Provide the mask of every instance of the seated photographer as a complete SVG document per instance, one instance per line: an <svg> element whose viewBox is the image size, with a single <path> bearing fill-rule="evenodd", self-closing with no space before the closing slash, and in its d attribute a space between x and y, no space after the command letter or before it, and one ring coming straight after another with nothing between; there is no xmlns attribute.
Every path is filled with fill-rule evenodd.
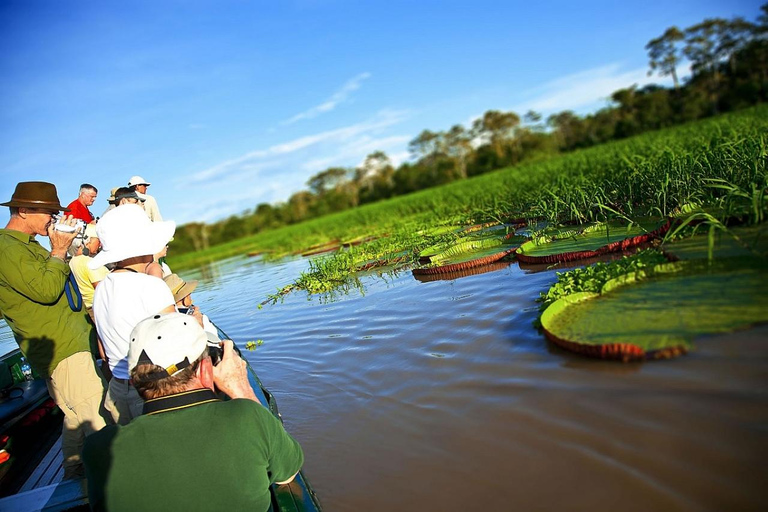
<svg viewBox="0 0 768 512"><path fill-rule="evenodd" d="M144 413L125 426L110 426L87 438L83 455L86 471L90 505L93 510L125 511L210 510L268 510L270 506L269 485L291 482L303 464L303 455L300 445L287 433L278 419L259 403L249 382L246 364L236 353L231 340L224 341L222 358L215 366L210 356L205 333L199 325L184 314L170 313L150 317L140 322L131 333L128 357L132 383L145 401ZM215 390L225 393L232 400L221 401Z"/></svg>
<svg viewBox="0 0 768 512"><path fill-rule="evenodd" d="M187 282L176 274L171 274L163 279L170 289L173 295L177 311L192 316L196 318L205 331L210 335L208 339L214 339L218 340L218 331L206 315L202 314L199 309L193 304L192 293L196 287L199 281L195 280Z"/></svg>

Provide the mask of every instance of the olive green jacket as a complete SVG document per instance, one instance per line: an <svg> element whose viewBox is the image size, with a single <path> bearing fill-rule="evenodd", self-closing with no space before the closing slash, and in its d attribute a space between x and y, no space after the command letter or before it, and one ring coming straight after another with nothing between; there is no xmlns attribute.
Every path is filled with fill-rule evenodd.
<svg viewBox="0 0 768 512"><path fill-rule="evenodd" d="M64 293L64 288L70 272L69 266L62 260L55 258L30 235L14 230L0 229L0 312L14 333L17 342L34 370L47 379L60 361L77 352L90 351L96 340L96 332L84 309L79 312L72 311Z"/></svg>

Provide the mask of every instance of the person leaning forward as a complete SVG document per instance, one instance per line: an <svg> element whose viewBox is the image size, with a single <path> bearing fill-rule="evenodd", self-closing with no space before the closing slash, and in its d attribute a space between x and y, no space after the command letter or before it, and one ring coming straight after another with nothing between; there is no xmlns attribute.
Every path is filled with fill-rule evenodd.
<svg viewBox="0 0 768 512"><path fill-rule="evenodd" d="M238 356L229 340L223 341L223 355L215 367L210 356L206 334L195 320L178 312L146 318L131 332L128 359L133 384L145 400L144 414L125 426L110 426L87 439L84 454L90 504L93 510L124 511L134 510L149 511L185 510L228 511L243 510L266 511L270 506L269 485L287 483L293 480L303 464L303 450L267 408L259 403L249 382L245 361ZM216 388L232 399L222 402L216 393Z"/></svg>
<svg viewBox="0 0 768 512"><path fill-rule="evenodd" d="M44 182L22 182L17 185L11 200L0 205L10 207L10 219L5 228L0 230L0 312L10 327L21 350L34 370L45 379L51 396L64 414L62 445L64 474L67 479L82 476L83 470L80 456L84 437L104 427L108 417L102 408L105 386L103 378L97 367L91 349L96 340L96 333L85 311L76 312L72 310L64 293L70 274L70 268L64 261L65 253L76 235L53 229L52 215L66 209L60 204L55 185ZM37 235L49 237L51 250L47 251L34 239ZM63 223L73 227L75 221L68 216Z"/></svg>
<svg viewBox="0 0 768 512"><path fill-rule="evenodd" d="M90 269L110 263L115 263L115 267L100 283L94 292L93 311L96 325L112 375L105 400L105 406L117 423L125 424L141 414L143 401L134 388L130 385L127 357L130 331L142 320L154 314L175 311L175 304L171 292L162 280L146 274L148 266L153 260L153 255L166 245L175 231L174 221L151 222L138 204L124 204L106 213L97 224L97 234L103 249L87 263Z"/></svg>

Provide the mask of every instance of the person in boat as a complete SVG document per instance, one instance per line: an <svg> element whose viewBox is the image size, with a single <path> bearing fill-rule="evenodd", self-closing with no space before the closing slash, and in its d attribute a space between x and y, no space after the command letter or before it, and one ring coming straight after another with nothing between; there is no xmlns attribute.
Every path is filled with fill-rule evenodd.
<svg viewBox="0 0 768 512"><path fill-rule="evenodd" d="M116 187L111 189L109 197L108 196L107 201L109 205L102 215L102 217L108 212L115 208L117 204L116 203L115 195L116 191L121 187Z"/></svg>
<svg viewBox="0 0 768 512"><path fill-rule="evenodd" d="M82 296L83 301L83 305L88 313L93 319L92 307L95 288L98 284L108 273L107 267L101 266L93 270L88 267L91 258L97 254L100 248L100 242L94 224L88 224L82 237L76 237L68 251L71 257L69 264L71 270Z"/></svg>
<svg viewBox="0 0 768 512"><path fill-rule="evenodd" d="M245 361L238 356L230 340L222 341L223 353L219 362L214 365L205 333L198 323L179 312L147 318L139 323L131 334L128 358L132 382L145 401L144 414L126 426L111 426L88 438L84 451L90 505L93 510L121 511L212 510L268 510L271 501L269 487L273 483L283 484L292 481L303 465L303 453L299 443L290 436L268 409L260 404L249 382ZM222 401L215 390L225 393L231 400Z"/></svg>
<svg viewBox="0 0 768 512"><path fill-rule="evenodd" d="M86 224L94 222L95 218L88 207L94 204L99 191L92 184L85 183L80 186L79 192L79 196L69 204L67 208L69 212L74 218L82 220Z"/></svg>
<svg viewBox="0 0 768 512"><path fill-rule="evenodd" d="M109 416L102 408L105 383L91 350L96 342L96 333L84 310L74 311L64 291L70 277L70 268L65 262L66 251L78 233L55 230L51 217L66 209L60 204L55 185L44 182L22 182L17 184L11 200L1 204L10 208L10 218L5 228L0 230L0 311L13 332L18 345L35 372L45 379L50 395L64 414L62 437L64 479L80 477L83 473L81 454L84 437L104 427ZM44 249L34 238L39 235L49 237L51 251ZM60 223L73 228L76 220L67 215Z"/></svg>
<svg viewBox="0 0 768 512"><path fill-rule="evenodd" d="M147 194L147 189L151 184L145 180L140 176L132 176L128 182L128 187L139 193L139 197L144 198L144 208L148 217L153 221L162 221L162 217L157 202L153 196Z"/></svg>
<svg viewBox="0 0 768 512"><path fill-rule="evenodd" d="M218 340L218 331L208 317L200 312L199 308L195 307L193 303L192 294L198 284L198 280L192 280L188 282L184 281L181 277L174 273L163 278L173 294L177 311L182 313L191 315L198 319L203 328L209 336L209 339L213 339Z"/></svg>
<svg viewBox="0 0 768 512"><path fill-rule="evenodd" d="M93 308L93 298L96 286L110 272L104 265L92 270L88 266L91 258L97 254L101 247L96 230L95 224L88 224L82 237L77 236L67 252L71 257L69 264L71 271L82 297L82 304L92 321L94 321ZM98 355L102 362L100 368L107 381L111 380L111 373L109 369L108 362L101 340L97 340Z"/></svg>
<svg viewBox="0 0 768 512"><path fill-rule="evenodd" d="M138 204L124 204L105 214L97 224L97 232L103 248L89 263L90 268L113 263L114 269L101 281L94 294L93 310L97 330L105 351L113 377L110 381L105 400L105 406L116 422L123 425L140 415L143 408L143 401L130 383L127 357L130 332L141 320L155 314L175 311L175 303L169 289L162 280L146 275L147 268L153 259L153 255L168 243L175 230L174 221L151 222Z"/></svg>
<svg viewBox="0 0 768 512"><path fill-rule="evenodd" d="M126 204L137 204L143 207L144 209L145 199L142 197L135 191L129 187L121 187L116 190L115 195L115 202L116 206L120 206Z"/></svg>

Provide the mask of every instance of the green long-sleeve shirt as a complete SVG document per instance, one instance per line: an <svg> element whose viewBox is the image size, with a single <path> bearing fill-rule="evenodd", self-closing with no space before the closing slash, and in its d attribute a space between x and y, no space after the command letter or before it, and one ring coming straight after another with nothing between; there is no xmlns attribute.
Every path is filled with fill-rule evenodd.
<svg viewBox="0 0 768 512"><path fill-rule="evenodd" d="M16 341L34 369L43 377L49 378L59 361L77 352L90 351L96 339L96 332L85 311L73 312L63 291L70 272L69 266L62 260L55 258L30 235L14 230L0 229L0 312L14 333Z"/></svg>

